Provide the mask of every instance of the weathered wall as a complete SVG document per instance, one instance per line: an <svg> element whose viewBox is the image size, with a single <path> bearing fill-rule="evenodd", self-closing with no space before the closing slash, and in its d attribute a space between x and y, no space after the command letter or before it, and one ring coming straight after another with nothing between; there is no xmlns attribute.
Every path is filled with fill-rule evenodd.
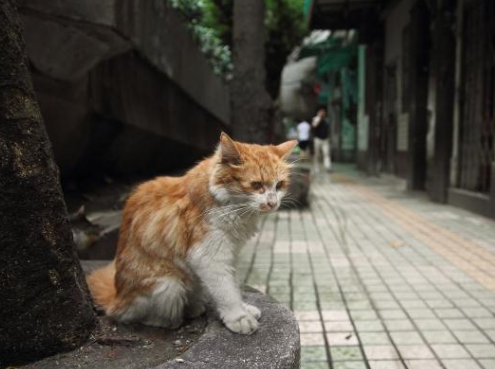
<svg viewBox="0 0 495 369"><path fill-rule="evenodd" d="M463 84L463 51L465 47L463 38L465 23L465 15L464 10L469 1L465 0L459 0L457 3L456 13L455 52L455 88L453 112L453 122L452 147L449 170L450 174L449 186L447 196L447 202L452 205L459 206L464 208L495 219L495 161L492 161L491 168L491 184L489 192L485 194L464 190L459 187L459 165L461 152L460 147L460 137L462 129L462 120Z"/></svg>
<svg viewBox="0 0 495 369"><path fill-rule="evenodd" d="M356 161L359 168L364 170L366 167L366 158L368 153L369 141L369 116L366 111L366 45L360 45L358 49L358 87L357 91L358 95L357 129L357 144Z"/></svg>
<svg viewBox="0 0 495 369"><path fill-rule="evenodd" d="M20 0L19 4L23 15L28 52L34 71L35 85L58 163L64 175L83 175L101 171L120 174L159 172L188 164L211 151L217 141L220 130L228 129L230 117L230 98L227 88L211 69L176 12L169 8L166 1L99 0L54 2L47 3L41 0Z"/></svg>
<svg viewBox="0 0 495 369"><path fill-rule="evenodd" d="M415 0L403 0L395 3L385 13L385 65L390 65L395 64L397 67L397 104L396 108L397 116L397 142L396 149L398 152L398 166L405 164L404 156L408 149L409 114L405 112L402 106L402 72L403 39L403 29L410 23L410 12Z"/></svg>

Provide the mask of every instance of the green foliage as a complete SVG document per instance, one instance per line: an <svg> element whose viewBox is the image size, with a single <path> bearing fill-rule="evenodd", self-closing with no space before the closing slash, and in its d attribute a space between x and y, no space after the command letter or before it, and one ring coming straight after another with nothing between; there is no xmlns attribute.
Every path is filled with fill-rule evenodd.
<svg viewBox="0 0 495 369"><path fill-rule="evenodd" d="M179 11L186 21L201 49L213 67L216 73L228 77L232 69L231 53L232 45L233 15L233 0L169 0L173 7ZM266 50L266 88L274 99L278 94L281 72L288 56L296 46L300 44L307 31L303 15L304 0L265 0L266 8L265 24L267 29Z"/></svg>
<svg viewBox="0 0 495 369"><path fill-rule="evenodd" d="M233 0L207 0L205 3L205 26L215 30L218 36L222 40L223 44L232 48L233 17Z"/></svg>
<svg viewBox="0 0 495 369"><path fill-rule="evenodd" d="M205 56L211 65L216 74L226 77L232 71L231 51L230 47L222 38L222 27L217 26L214 21L217 15L214 12L214 4L209 0L169 0L170 4L181 14L192 34L199 46L201 51Z"/></svg>

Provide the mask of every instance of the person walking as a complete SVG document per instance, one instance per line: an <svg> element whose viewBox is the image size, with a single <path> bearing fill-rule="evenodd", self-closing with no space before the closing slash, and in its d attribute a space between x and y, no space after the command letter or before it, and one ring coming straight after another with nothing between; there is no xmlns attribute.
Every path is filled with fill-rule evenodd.
<svg viewBox="0 0 495 369"><path fill-rule="evenodd" d="M311 135L311 126L306 120L302 120L297 126L297 136L299 144L300 152L300 156L302 159L309 158L309 150Z"/></svg>
<svg viewBox="0 0 495 369"><path fill-rule="evenodd" d="M317 115L313 118L312 125L314 132L314 167L315 173L319 173L320 164L323 156L323 163L324 167L327 171L331 171L330 144L329 134L330 129L328 121L326 120L327 116L327 109L324 107L322 107L317 110Z"/></svg>

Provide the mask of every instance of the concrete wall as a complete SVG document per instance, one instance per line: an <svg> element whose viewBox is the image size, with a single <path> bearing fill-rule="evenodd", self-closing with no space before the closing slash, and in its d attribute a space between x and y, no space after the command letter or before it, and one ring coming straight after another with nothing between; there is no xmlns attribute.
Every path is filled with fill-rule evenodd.
<svg viewBox="0 0 495 369"><path fill-rule="evenodd" d="M35 86L58 163L64 175L85 175L100 171L123 174L158 172L190 164L213 149L220 131L228 128L230 121L230 98L227 87L213 72L177 13L163 0L136 1L130 0L45 1L39 0L20 0L19 5L24 22L28 55L33 67Z"/></svg>

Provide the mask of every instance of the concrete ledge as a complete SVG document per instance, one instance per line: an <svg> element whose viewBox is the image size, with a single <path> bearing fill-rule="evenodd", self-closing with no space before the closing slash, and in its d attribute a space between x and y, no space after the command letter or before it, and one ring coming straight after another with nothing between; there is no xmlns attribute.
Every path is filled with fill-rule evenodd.
<svg viewBox="0 0 495 369"><path fill-rule="evenodd" d="M110 322L106 317L101 317L101 328L93 333L94 340L75 351L54 356L26 366L27 369L50 369L56 367L60 369L78 368L83 369L91 369L97 367L116 369L124 367L128 369L165 369L172 368L195 369L200 368L217 369L252 369L256 368L271 369L297 369L300 365L300 340L298 324L292 312L270 297L252 288L245 286L243 292L244 300L260 309L262 314L258 331L249 336L232 333L219 321L213 311L208 311L206 316L187 322L178 330L170 330L151 328L140 325L120 325ZM86 273L107 264L109 261L83 261L83 267Z"/></svg>
<svg viewBox="0 0 495 369"><path fill-rule="evenodd" d="M244 299L253 305L257 306L262 312L259 330L250 336L246 336L235 334L229 331L214 317L210 316L208 320L208 325L204 334L195 345L193 345L181 358L185 361L180 363L176 361L169 362L157 367L156 369L180 368L198 368L247 369L260 368L295 369L300 367L300 344L298 324L292 312L273 299L247 286L244 292Z"/></svg>

